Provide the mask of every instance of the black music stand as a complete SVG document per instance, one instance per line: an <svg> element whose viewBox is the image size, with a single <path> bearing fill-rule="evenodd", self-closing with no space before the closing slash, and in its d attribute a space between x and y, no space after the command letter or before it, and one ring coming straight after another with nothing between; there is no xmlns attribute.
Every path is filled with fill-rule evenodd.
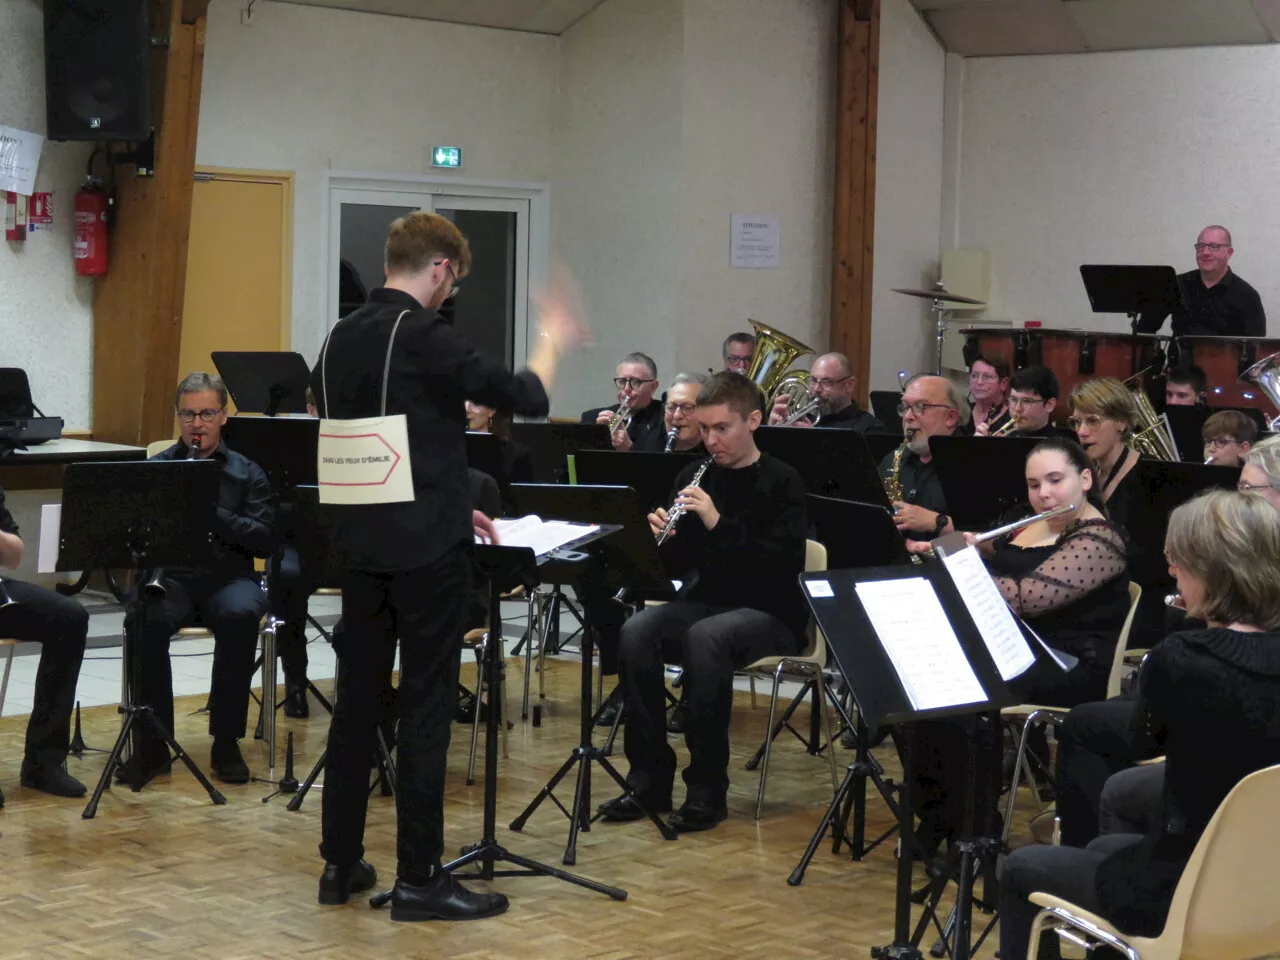
<svg viewBox="0 0 1280 960"><path fill-rule="evenodd" d="M760 450L790 465L800 473L807 493L880 505L889 506L874 456L862 434L842 429L810 429L774 426L760 428L755 433L756 443Z"/></svg>
<svg viewBox="0 0 1280 960"><path fill-rule="evenodd" d="M912 872L914 837L914 785L912 772L917 721L951 717L972 717L997 710L1015 702L949 574L940 564L809 573L800 577L809 605L843 674L849 681L862 718L870 725L903 724L905 745L903 784L898 806L899 833L904 842L898 861L894 943L872 950L872 957L912 960L922 958L918 947L930 922L939 927L936 909L950 876L958 876L955 937L951 957L963 960L970 958L973 896L972 882L981 863L992 873L1000 841L974 835L973 797L977 787L975 765L971 756L967 768L965 825L941 869L932 872L926 908L913 931L911 927ZM974 695L958 698L964 702L938 702L928 705L915 702L909 686L892 661L858 593L858 585L893 580L924 580L929 584L954 631L960 653L972 669L976 684ZM830 808L826 818L833 819L836 813ZM994 918L982 936L990 931Z"/></svg>
<svg viewBox="0 0 1280 960"><path fill-rule="evenodd" d="M1205 490L1215 489L1236 490L1242 468L1188 463L1182 463L1140 459L1135 468L1145 494L1135 504L1135 515L1130 525L1129 532L1135 543L1151 557L1159 558L1163 553L1169 515L1174 509Z"/></svg>
<svg viewBox="0 0 1280 960"><path fill-rule="evenodd" d="M538 483L567 483L570 476L567 459L581 450L611 450L612 444L607 426L599 424L523 422L511 424L513 439L529 448L534 481Z"/></svg>
<svg viewBox="0 0 1280 960"><path fill-rule="evenodd" d="M872 413L883 423L891 434L902 435L901 414L898 413L898 406L902 401L902 390L896 390L880 391L872 390L869 396Z"/></svg>
<svg viewBox="0 0 1280 960"><path fill-rule="evenodd" d="M139 584L148 579L142 571L170 567L201 568L213 564L212 535L221 470L214 461L181 461L68 464L64 476L59 551L56 567L58 571L127 568L139 571ZM225 804L225 797L216 789L147 704L136 703L141 689L141 658L147 654L141 647L149 604L141 595L131 630L124 637L122 660L128 692L124 721L95 790L82 815L85 820L93 818L128 745L132 756L139 756L135 725L145 722L183 762L217 805ZM136 793L149 781L141 770L131 771L125 766L126 774L136 774L129 787Z"/></svg>
<svg viewBox="0 0 1280 960"><path fill-rule="evenodd" d="M905 437L900 428L897 433L874 433L870 432L861 434L871 454L873 461L878 465L904 443Z"/></svg>
<svg viewBox="0 0 1280 960"><path fill-rule="evenodd" d="M685 453L661 453L637 451L617 451L581 450L575 456L577 480L579 484L630 487L636 491L640 508L651 511L671 503L677 477L683 468L706 457Z"/></svg>
<svg viewBox="0 0 1280 960"><path fill-rule="evenodd" d="M598 892L620 901L627 899L626 891L584 878L511 852L496 841L498 723L507 720L491 707L487 712L485 727L485 776L482 838L476 843L463 848L458 858L442 866L451 873L473 863L479 865L478 879L489 880L498 877L547 876ZM531 548L485 544L475 546L472 561L489 581L489 641L485 645L482 665L489 690L495 691L500 688L503 661L501 627L501 595L520 585L527 590L533 589L541 580ZM377 908L390 901L392 894L387 891L370 899L370 906ZM494 870L495 863L511 863L521 870Z"/></svg>
<svg viewBox="0 0 1280 960"><path fill-rule="evenodd" d="M993 526L1006 511L1027 501L1025 462L1030 452L1040 441L1036 438L1006 437L961 437L933 436L929 441L931 454L944 492L948 511L956 530L982 530Z"/></svg>
<svg viewBox="0 0 1280 960"><path fill-rule="evenodd" d="M659 556L655 540L633 490L626 487L572 486L515 484L512 489L521 513L550 519L610 526L611 535L591 541L588 551L603 572L603 582L609 587L629 587L635 594L652 599L667 599L674 595L674 589ZM588 831L596 818L591 815L591 764L597 761L626 794L633 794L626 781L608 759L606 751L593 743L592 689L594 629L586 623L581 646L580 742L546 785L509 827L518 832L544 800L551 799L570 820L570 834L562 862L572 866L576 861L577 833ZM578 772L573 807L567 810L554 796L555 787L576 767ZM644 811L667 840L677 839L675 831L653 811ZM555 570L556 563L541 563L544 580L564 573Z"/></svg>
<svg viewBox="0 0 1280 960"><path fill-rule="evenodd" d="M306 391L310 378L310 369L301 354L295 352L245 351L214 351L210 355L240 413L261 413L272 418L279 414L307 414Z"/></svg>
<svg viewBox="0 0 1280 960"><path fill-rule="evenodd" d="M1181 291L1174 268L1170 266L1140 265L1081 265L1079 269L1093 313L1122 313L1129 317L1133 334L1138 334L1142 315L1158 314L1161 320L1150 332L1154 332L1169 314L1184 309Z"/></svg>

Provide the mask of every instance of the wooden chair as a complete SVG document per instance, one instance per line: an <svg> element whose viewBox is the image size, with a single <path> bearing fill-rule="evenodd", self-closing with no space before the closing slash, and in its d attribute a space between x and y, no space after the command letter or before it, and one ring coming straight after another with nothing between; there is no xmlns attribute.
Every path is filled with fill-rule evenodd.
<svg viewBox="0 0 1280 960"><path fill-rule="evenodd" d="M837 776L831 727L826 705L827 693L824 671L827 658L825 635L812 623L809 632L809 644L804 652L791 656L771 656L763 658L744 668L748 674L772 672L773 679L768 722L759 782L755 819L761 818L772 742L782 728L780 723L775 730L775 725L780 683L783 676L800 677L814 683L817 708L820 712L828 744L827 753L829 758L833 792L837 787ZM827 567L827 553L823 544L808 539L806 543L805 572L825 571Z"/></svg>
<svg viewBox="0 0 1280 960"><path fill-rule="evenodd" d="M1236 960L1275 955L1280 949L1280 911L1276 911L1272 871L1280 853L1280 833L1274 829L1274 798L1280 790L1280 765L1257 771L1241 780L1224 799L1202 835L1178 882L1163 931L1155 938L1129 936L1120 932L1108 921L1061 898L1040 892L1030 894L1031 902L1042 908L1033 924L1027 960L1036 960L1041 935L1047 931L1091 949L1106 944L1132 960Z"/></svg>
<svg viewBox="0 0 1280 960"><path fill-rule="evenodd" d="M1004 817L1002 841L1007 846L1012 828L1013 816L1018 790L1024 776L1035 797L1035 778L1027 754L1027 746L1031 728L1038 723L1062 723L1070 708L1031 704L1020 704L1001 709L1002 720L1021 729L1015 761L1013 780L1010 786ZM1131 581L1128 588L1130 607L1117 641L1108 681L1106 698L1118 696L1124 668L1125 648L1143 589ZM1040 814L1047 809L1041 805Z"/></svg>

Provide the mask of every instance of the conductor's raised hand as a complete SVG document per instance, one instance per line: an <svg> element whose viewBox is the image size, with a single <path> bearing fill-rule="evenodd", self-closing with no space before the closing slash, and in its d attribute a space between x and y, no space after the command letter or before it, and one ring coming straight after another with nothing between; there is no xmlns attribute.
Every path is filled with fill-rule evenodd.
<svg viewBox="0 0 1280 960"><path fill-rule="evenodd" d="M663 508L660 508L648 514L647 519L651 530L656 538L660 535L666 523L668 516L668 511ZM675 531L673 530L669 536L675 536Z"/></svg>
<svg viewBox="0 0 1280 960"><path fill-rule="evenodd" d="M552 264L550 282L533 295L537 319L538 332L561 354L590 345L594 340L593 332L586 320L578 285L566 266L558 262Z"/></svg>
<svg viewBox="0 0 1280 960"><path fill-rule="evenodd" d="M480 537L486 542L495 545L499 544L499 537L493 521L481 511L475 510L473 514L473 527L475 535Z"/></svg>

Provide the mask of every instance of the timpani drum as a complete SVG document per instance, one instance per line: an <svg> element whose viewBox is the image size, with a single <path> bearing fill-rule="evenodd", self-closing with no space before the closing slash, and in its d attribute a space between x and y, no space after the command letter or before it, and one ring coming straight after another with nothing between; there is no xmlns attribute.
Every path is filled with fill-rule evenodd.
<svg viewBox="0 0 1280 960"><path fill-rule="evenodd" d="M1193 363L1205 372L1207 383L1207 404L1212 407L1237 407L1259 409L1270 413L1273 405L1267 396L1255 385L1240 382L1239 377L1259 360L1280 351L1280 340L1254 337L1220 337L1187 335L1174 338L1174 348L1170 356L1170 366Z"/></svg>

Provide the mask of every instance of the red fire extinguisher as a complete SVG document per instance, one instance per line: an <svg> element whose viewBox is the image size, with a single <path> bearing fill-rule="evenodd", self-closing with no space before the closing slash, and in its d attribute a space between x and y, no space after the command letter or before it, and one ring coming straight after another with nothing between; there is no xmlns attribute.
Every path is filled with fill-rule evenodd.
<svg viewBox="0 0 1280 960"><path fill-rule="evenodd" d="M108 269L108 218L109 200L100 180L89 178L75 195L74 208L74 228L73 251L76 273L81 276L101 276L106 274Z"/></svg>

